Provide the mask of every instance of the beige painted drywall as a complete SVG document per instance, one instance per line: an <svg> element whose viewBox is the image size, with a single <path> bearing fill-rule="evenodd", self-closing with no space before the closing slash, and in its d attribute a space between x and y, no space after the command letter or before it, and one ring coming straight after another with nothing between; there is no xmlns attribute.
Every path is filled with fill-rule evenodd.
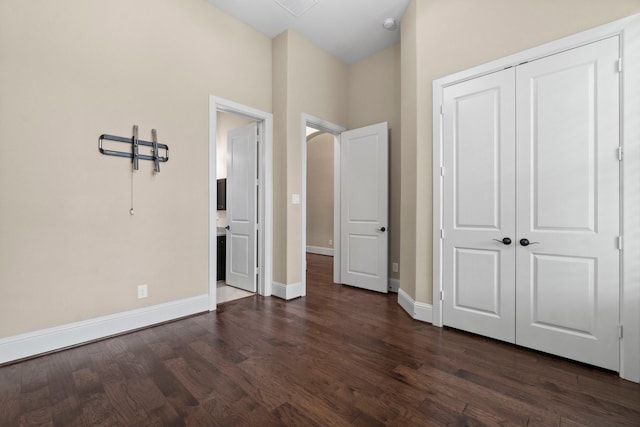
<svg viewBox="0 0 640 427"><path fill-rule="evenodd" d="M287 195L287 111L289 90L288 83L288 44L289 32L284 32L272 39L272 76L274 128L273 133L273 256L273 281L279 283L286 284L287 270Z"/></svg>
<svg viewBox="0 0 640 427"><path fill-rule="evenodd" d="M387 227L389 231L389 277L396 279L400 278L399 272L392 272L392 263L400 263L400 210L401 170L400 166L401 118L400 76L401 66L401 57L400 44L396 44L361 61L349 67L348 127L352 129L380 122L387 121L390 129L389 150L389 223Z"/></svg>
<svg viewBox="0 0 640 427"><path fill-rule="evenodd" d="M400 288L414 299L416 294L416 269L417 255L415 254L416 246L416 172L417 162L416 157L417 103L417 60L416 1L411 1L401 21L401 130L401 184L400 195L401 200L400 217L401 224L400 243ZM425 259L420 259L420 262L430 262Z"/></svg>
<svg viewBox="0 0 640 427"><path fill-rule="evenodd" d="M288 30L275 38L273 42L274 95L273 100L274 124L274 205L274 232L274 281L283 284L295 284L301 282L301 256L302 252L301 231L301 205L291 203L292 194L301 194L302 155L303 131L301 123L302 114L307 113L345 127L347 122L348 84L348 67L336 58L314 45L294 31Z"/></svg>
<svg viewBox="0 0 640 427"><path fill-rule="evenodd" d="M324 248L333 248L334 230L334 149L335 137L327 133L314 133L307 138L307 178L306 245Z"/></svg>
<svg viewBox="0 0 640 427"><path fill-rule="evenodd" d="M2 0L0 10L0 338L39 329L207 293L208 289L208 156L209 94L215 95L270 112L272 104L271 40L201 0L112 0L62 0L57 2ZM130 216L131 180L129 160L101 155L96 146L101 133L130 136L132 124L139 124L142 139L150 139L151 128L157 128L160 142L169 144L171 157L158 175L153 175L151 162L142 161L134 177L135 216ZM137 300L136 285L149 284L149 298Z"/></svg>
<svg viewBox="0 0 640 427"><path fill-rule="evenodd" d="M470 0L413 0L402 21L402 155L402 196L401 287L418 302L432 303L432 231L431 169L432 131L431 85L434 79L532 47L640 12L640 0L485 0L481 2ZM410 271L404 271L408 264L414 264Z"/></svg>

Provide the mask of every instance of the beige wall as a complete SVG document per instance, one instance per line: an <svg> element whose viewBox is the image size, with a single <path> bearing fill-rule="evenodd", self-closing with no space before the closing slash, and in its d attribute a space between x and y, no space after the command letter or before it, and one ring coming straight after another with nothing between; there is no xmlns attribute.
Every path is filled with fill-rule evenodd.
<svg viewBox="0 0 640 427"><path fill-rule="evenodd" d="M333 224L334 220L334 147L335 137L327 133L314 133L307 138L307 198L306 221L307 240L305 245L326 248L333 248L334 230Z"/></svg>
<svg viewBox="0 0 640 427"><path fill-rule="evenodd" d="M415 252L416 248L416 162L417 98L417 42L416 1L411 1L401 21L401 127L402 131L401 140L401 201L400 218L401 222L400 273L401 281L399 286L414 299L416 294L416 267L417 257ZM430 262L422 258L420 262Z"/></svg>
<svg viewBox="0 0 640 427"><path fill-rule="evenodd" d="M387 227L389 231L389 274L391 278L399 279L399 274L392 271L392 263L400 263L400 192L401 170L400 165L401 119L400 74L401 68L400 45L397 44L349 67L348 125L350 129L387 121L390 129L389 152L389 221Z"/></svg>
<svg viewBox="0 0 640 427"><path fill-rule="evenodd" d="M288 30L274 39L274 102L273 111L281 117L274 118L274 171L274 205L278 203L273 214L279 218L274 221L274 281L285 284L293 284L301 282L301 256L302 252L301 231L301 205L291 203L291 194L301 194L302 155L303 131L301 124L302 113L307 113L345 127L347 122L348 67L336 58L314 45L294 31ZM276 70L287 77L283 79L280 75L275 75ZM284 112L286 120L281 119Z"/></svg>
<svg viewBox="0 0 640 427"><path fill-rule="evenodd" d="M56 2L2 0L0 10L0 338L11 335L207 293L208 281L208 121L210 93L270 112L272 104L271 40L200 0L147 0L129 1L63 0ZM171 158L158 175L153 175L151 162L142 161L134 178L135 216L129 216L131 192L130 161L99 154L96 141L101 133L130 136L132 124L139 124L141 138L150 139L151 128L158 128L159 141L170 146ZM149 284L149 299L136 299L136 285Z"/></svg>
<svg viewBox="0 0 640 427"><path fill-rule="evenodd" d="M288 46L289 32L283 32L272 40L272 64L273 68L272 75L274 128L273 133L273 281L286 284L287 270L287 258L286 254L288 237L287 231L287 113L289 88L288 83L288 68L289 60Z"/></svg>
<svg viewBox="0 0 640 427"><path fill-rule="evenodd" d="M437 78L627 16L640 11L640 0L486 0L481 2L469 0L413 0L402 21L402 125L403 129L402 150L402 240L401 257L402 289L419 302L432 302L432 235L431 169L432 125L431 115L432 81ZM408 264L416 266L405 272Z"/></svg>

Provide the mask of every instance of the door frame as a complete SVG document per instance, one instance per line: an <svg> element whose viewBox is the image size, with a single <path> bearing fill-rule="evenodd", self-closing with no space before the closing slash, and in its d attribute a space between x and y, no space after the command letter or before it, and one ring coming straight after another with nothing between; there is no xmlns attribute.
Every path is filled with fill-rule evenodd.
<svg viewBox="0 0 640 427"><path fill-rule="evenodd" d="M269 113L222 98L210 94L209 99L209 234L208 238L209 252L209 275L208 279L209 305L209 311L216 310L217 299L216 295L217 251L216 215L217 187L216 165L217 153L216 145L217 135L217 113L221 112L239 115L258 121L261 136L258 153L259 180L258 199L258 266L259 277L257 287L258 294L271 297L272 289L273 253L272 249L273 223L272 219L273 211L273 174L272 163L273 141L273 115Z"/></svg>
<svg viewBox="0 0 640 427"><path fill-rule="evenodd" d="M433 81L433 216L433 325L442 327L442 302L440 297L442 289L442 240L441 233L443 216L442 203L443 191L441 171L442 166L443 143L441 107L443 91L445 87L523 63L615 36L620 37L620 55L622 66L620 92L620 139L625 158L621 163L621 210L621 236L640 236L640 202L638 198L640 175L640 127L636 126L640 112L640 100L632 95L640 92L640 54L633 55L640 44L640 13L607 24L465 70ZM624 329L620 343L620 377L640 383L640 240L627 238L621 253L620 284L620 323Z"/></svg>
<svg viewBox="0 0 640 427"><path fill-rule="evenodd" d="M340 160L340 134L348 129L328 121L306 113L302 113L301 118L301 133L302 137L301 146L301 253L301 280L302 296L306 296L306 249L307 235L306 231L307 223L306 219L307 203L307 146L306 127L309 126L324 132L332 134L334 138L334 194L333 267L333 279L334 283L341 283L340 262Z"/></svg>

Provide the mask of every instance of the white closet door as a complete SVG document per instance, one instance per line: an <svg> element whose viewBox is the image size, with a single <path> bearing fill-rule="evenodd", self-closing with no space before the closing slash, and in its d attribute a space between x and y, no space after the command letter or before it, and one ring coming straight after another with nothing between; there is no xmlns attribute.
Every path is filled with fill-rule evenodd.
<svg viewBox="0 0 640 427"><path fill-rule="evenodd" d="M619 74L617 70L618 38L614 37L542 59L517 67L517 240L517 344L614 370L619 368L618 320L619 316L619 162L617 156L619 141ZM520 238L535 242L524 247Z"/></svg>
<svg viewBox="0 0 640 427"><path fill-rule="evenodd" d="M444 290L443 321L445 325L510 342L515 342L515 226L514 198L515 184L515 120L514 69L508 69L445 88L443 125L444 133L444 208L443 286Z"/></svg>

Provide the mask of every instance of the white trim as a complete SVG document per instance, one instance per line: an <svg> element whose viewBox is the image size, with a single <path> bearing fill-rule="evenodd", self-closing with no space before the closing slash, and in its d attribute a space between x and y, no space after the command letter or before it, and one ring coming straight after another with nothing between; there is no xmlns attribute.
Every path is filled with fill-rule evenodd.
<svg viewBox="0 0 640 427"><path fill-rule="evenodd" d="M63 325L0 339L0 363L5 363L80 344L164 322L199 313L208 311L209 296L205 294L198 296L127 311Z"/></svg>
<svg viewBox="0 0 640 427"><path fill-rule="evenodd" d="M273 164L272 160L273 144L273 115L269 113L228 100L210 95L209 100L209 272L208 285L209 299L209 310L216 310L216 273L217 263L216 202L217 184L216 166L217 112L224 112L240 115L260 121L260 133L262 138L259 148L258 156L260 175L259 179L261 184L258 193L258 208L259 214L258 223L261 224L258 253L259 276L258 285L258 294L269 297L272 293L273 245L273 223L272 219L273 205Z"/></svg>
<svg viewBox="0 0 640 427"><path fill-rule="evenodd" d="M398 295L398 303L407 313L412 318L419 321L430 323L432 322L432 305L423 303L416 302L403 290L399 288Z"/></svg>
<svg viewBox="0 0 640 427"><path fill-rule="evenodd" d="M442 326L442 303L439 297L442 286L442 251L440 235L442 224L442 180L439 172L442 165L442 127L440 109L442 102L442 92L445 87L528 61L537 59L613 36L619 36L621 41L621 56L624 67L621 88L621 142L625 155L622 165L621 183L622 193L622 208L621 235L640 236L640 203L637 196L640 179L640 127L636 125L640 116L640 100L637 95L640 91L640 55L637 50L640 43L640 13L620 20L607 24L484 64L433 81L433 265L433 325ZM624 333L621 343L620 377L640 383L640 239L625 239L625 248L622 252L620 312Z"/></svg>
<svg viewBox="0 0 640 427"><path fill-rule="evenodd" d="M334 257L334 250L335 249L331 248L312 246L306 246L306 252L316 254L330 256Z"/></svg>
<svg viewBox="0 0 640 427"><path fill-rule="evenodd" d="M398 293L400 288L400 283L399 279L391 278L389 278L388 281L388 290L389 292Z"/></svg>
<svg viewBox="0 0 640 427"><path fill-rule="evenodd" d="M432 323L432 305L430 304L415 302L414 305L414 319L425 322Z"/></svg>
<svg viewBox="0 0 640 427"><path fill-rule="evenodd" d="M272 294L274 296L288 301L292 299L304 296L302 292L303 290L303 286L301 282L299 282L292 284L286 285L273 281Z"/></svg>
<svg viewBox="0 0 640 427"><path fill-rule="evenodd" d="M301 150L301 256L301 274L302 296L306 296L306 221L307 199L307 144L306 127L310 126L321 131L329 133L334 135L334 238L333 243L334 247L333 251L334 259L333 263L334 267L334 283L341 283L340 274L340 152L339 135L347 129L325 120L306 113L302 113L301 118L301 133L302 137Z"/></svg>

